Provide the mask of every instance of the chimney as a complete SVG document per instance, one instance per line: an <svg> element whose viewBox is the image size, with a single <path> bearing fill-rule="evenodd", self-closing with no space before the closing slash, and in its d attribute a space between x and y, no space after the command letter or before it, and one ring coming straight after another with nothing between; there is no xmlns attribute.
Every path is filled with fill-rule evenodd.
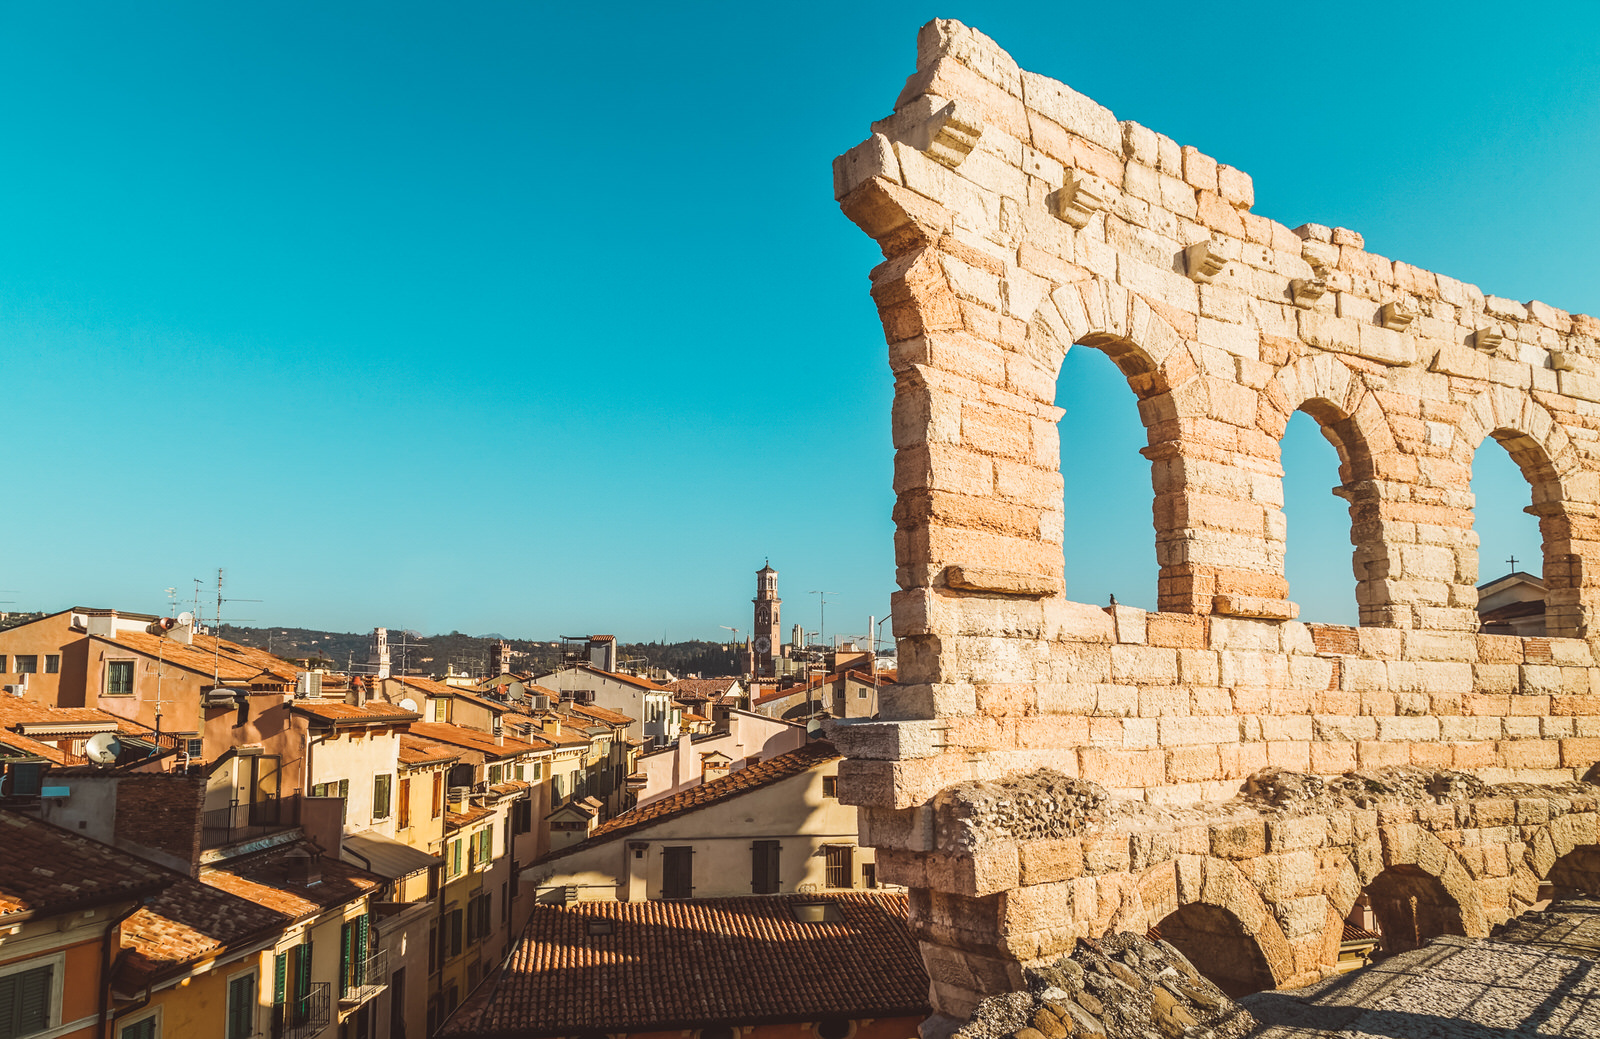
<svg viewBox="0 0 1600 1039"><path fill-rule="evenodd" d="M86 626L87 634L105 637L115 638L117 617L116 610L107 610L88 614Z"/></svg>
<svg viewBox="0 0 1600 1039"><path fill-rule="evenodd" d="M540 718L540 724L543 731L559 736L561 732L561 719L559 714L553 710Z"/></svg>
<svg viewBox="0 0 1600 1039"><path fill-rule="evenodd" d="M297 846L287 853L284 858L285 870L285 879L290 883L305 886L311 886L321 882L320 853L313 853L302 846Z"/></svg>

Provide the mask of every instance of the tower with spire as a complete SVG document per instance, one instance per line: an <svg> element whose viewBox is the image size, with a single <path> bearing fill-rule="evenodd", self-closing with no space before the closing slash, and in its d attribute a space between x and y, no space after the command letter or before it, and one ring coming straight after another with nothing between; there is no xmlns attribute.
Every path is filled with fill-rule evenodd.
<svg viewBox="0 0 1600 1039"><path fill-rule="evenodd" d="M778 570L771 568L769 559L762 569L757 572L757 593L754 599L754 620L752 628L751 652L753 663L753 675L758 678L776 676L775 655L779 652L780 638L780 600L776 591Z"/></svg>

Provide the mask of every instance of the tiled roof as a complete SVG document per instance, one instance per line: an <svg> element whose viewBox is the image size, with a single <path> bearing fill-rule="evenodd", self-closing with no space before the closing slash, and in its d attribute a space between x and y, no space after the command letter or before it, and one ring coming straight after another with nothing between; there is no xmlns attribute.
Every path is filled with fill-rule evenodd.
<svg viewBox="0 0 1600 1039"><path fill-rule="evenodd" d="M173 883L121 925L121 946L124 951L116 976L116 987L124 992L137 991L162 975L246 941L286 927L292 921L280 912L199 881L172 874Z"/></svg>
<svg viewBox="0 0 1600 1039"><path fill-rule="evenodd" d="M375 699L362 706L334 700L295 699L289 705L292 711L309 715L321 721L336 725L354 725L387 722L405 722L419 720L421 715Z"/></svg>
<svg viewBox="0 0 1600 1039"><path fill-rule="evenodd" d="M0 846L6 850L0 857L0 924L32 917L48 916L123 900L135 900L166 887L177 874L107 846L14 811L0 809Z"/></svg>
<svg viewBox="0 0 1600 1039"><path fill-rule="evenodd" d="M553 859L656 823L677 815L701 809L798 775L842 757L831 743L819 740L797 749L626 812L598 826L584 841L546 855L544 859Z"/></svg>
<svg viewBox="0 0 1600 1039"><path fill-rule="evenodd" d="M508 710L508 704L499 700L483 696L480 690L455 686L433 679L416 676L391 676L390 680L398 683L407 688L419 691L431 697L443 697L458 698L481 706L494 711L501 712Z"/></svg>
<svg viewBox="0 0 1600 1039"><path fill-rule="evenodd" d="M458 750L419 738L408 733L401 733L398 760L401 765L418 766L426 764L443 763L458 760L461 754Z"/></svg>
<svg viewBox="0 0 1600 1039"><path fill-rule="evenodd" d="M302 668L256 647L244 646L208 635L195 633L191 645L141 631L122 631L116 632L116 637L90 636L109 646L122 646L152 658L161 657L166 663L207 676L215 674L225 682L249 682L293 685Z"/></svg>
<svg viewBox="0 0 1600 1039"><path fill-rule="evenodd" d="M726 694L739 683L739 679L734 677L724 677L707 679L680 679L668 684L666 688L681 697L687 696L703 699L715 698Z"/></svg>
<svg viewBox="0 0 1600 1039"><path fill-rule="evenodd" d="M307 918L335 906L345 905L379 888L381 878L327 855L320 858L320 882L307 885L290 881L285 860L290 851L303 846L297 842L244 858L231 860L203 872L201 882L283 914L292 920Z"/></svg>
<svg viewBox="0 0 1600 1039"><path fill-rule="evenodd" d="M666 691L666 687L647 679L625 674L608 671L590 664L578 664L566 670L583 672L614 680L621 683L652 691ZM553 672L539 677L547 678L560 672Z"/></svg>
<svg viewBox="0 0 1600 1039"><path fill-rule="evenodd" d="M499 975L479 987L441 1029L438 1036L483 1039L603 1032L665 1031L711 1025L919 1015L927 1013L928 978L906 923L907 901L904 895L852 893L671 901L585 902L570 906L535 905L525 930ZM833 903L841 918L836 922L800 923L790 906L817 902ZM591 921L609 921L611 934L591 934Z"/></svg>
<svg viewBox="0 0 1600 1039"><path fill-rule="evenodd" d="M431 722L413 722L410 728L411 734L428 741L471 750L495 759L511 757L543 749L510 737L504 737L503 744L497 742L493 735L449 723Z"/></svg>
<svg viewBox="0 0 1600 1039"><path fill-rule="evenodd" d="M623 713L599 706L575 703L569 703L564 706L572 713L582 715L610 726L622 726L632 724L637 720Z"/></svg>
<svg viewBox="0 0 1600 1039"><path fill-rule="evenodd" d="M10 748L25 756L43 757L56 764L65 764L65 754L53 744L46 743L15 733L0 731L0 745Z"/></svg>
<svg viewBox="0 0 1600 1039"><path fill-rule="evenodd" d="M466 805L464 811L446 810L446 831L455 830L480 822L484 819L494 815L494 810L485 807Z"/></svg>

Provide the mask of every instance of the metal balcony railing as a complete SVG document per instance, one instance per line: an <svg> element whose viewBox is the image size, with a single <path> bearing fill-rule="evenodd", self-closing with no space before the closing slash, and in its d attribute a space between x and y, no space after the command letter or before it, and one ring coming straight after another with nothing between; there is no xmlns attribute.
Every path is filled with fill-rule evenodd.
<svg viewBox="0 0 1600 1039"><path fill-rule="evenodd" d="M328 982L312 983L308 992L302 997L274 1005L272 1036L276 1039L312 1039L332 1023L330 992L331 986Z"/></svg>
<svg viewBox="0 0 1600 1039"><path fill-rule="evenodd" d="M214 848L292 828L299 824L299 798L295 796L266 798L252 802L233 801L226 807L203 812L202 829L202 848Z"/></svg>
<svg viewBox="0 0 1600 1039"><path fill-rule="evenodd" d="M356 961L350 964L344 978L339 1002L343 1010L359 1006L375 997L387 987L387 950L378 950L362 961Z"/></svg>

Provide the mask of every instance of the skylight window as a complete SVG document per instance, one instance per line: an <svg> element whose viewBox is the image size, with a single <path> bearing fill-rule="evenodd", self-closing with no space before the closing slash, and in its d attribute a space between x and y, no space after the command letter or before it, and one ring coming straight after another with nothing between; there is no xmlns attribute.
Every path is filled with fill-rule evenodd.
<svg viewBox="0 0 1600 1039"><path fill-rule="evenodd" d="M798 923L842 923L843 919L839 906L833 902L795 902L790 904L791 913Z"/></svg>

